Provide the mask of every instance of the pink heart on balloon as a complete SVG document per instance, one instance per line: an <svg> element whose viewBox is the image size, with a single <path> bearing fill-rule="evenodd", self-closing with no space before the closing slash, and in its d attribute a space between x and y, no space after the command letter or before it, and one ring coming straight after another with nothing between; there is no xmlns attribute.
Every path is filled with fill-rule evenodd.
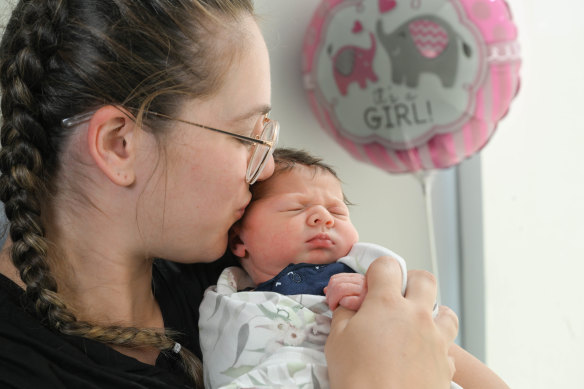
<svg viewBox="0 0 584 389"><path fill-rule="evenodd" d="M388 12L392 10L397 6L397 2L394 0L379 0L379 9L380 13L384 13Z"/></svg>
<svg viewBox="0 0 584 389"><path fill-rule="evenodd" d="M355 21L352 31L354 33L358 33L362 31L363 30L363 26L362 25L359 21Z"/></svg>

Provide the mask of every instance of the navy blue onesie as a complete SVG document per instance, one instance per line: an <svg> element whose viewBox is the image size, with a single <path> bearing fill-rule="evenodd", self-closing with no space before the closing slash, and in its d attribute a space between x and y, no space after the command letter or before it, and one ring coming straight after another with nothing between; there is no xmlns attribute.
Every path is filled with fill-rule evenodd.
<svg viewBox="0 0 584 389"><path fill-rule="evenodd" d="M271 291L286 295L308 294L315 295L324 295L323 289L327 286L331 276L340 273L356 273L353 269L343 263L337 262L330 264L320 264L318 265L305 263L291 264L284 269L274 278L258 285L254 290L257 291Z"/></svg>

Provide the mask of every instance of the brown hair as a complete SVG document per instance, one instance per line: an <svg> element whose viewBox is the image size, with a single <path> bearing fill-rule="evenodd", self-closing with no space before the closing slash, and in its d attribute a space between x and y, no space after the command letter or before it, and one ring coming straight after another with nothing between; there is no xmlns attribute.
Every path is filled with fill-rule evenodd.
<svg viewBox="0 0 584 389"><path fill-rule="evenodd" d="M81 336L114 345L131 347L152 346L164 351L172 350L175 343L168 335L155 330L114 326L100 326L78 320L59 295L57 283L50 270L47 254L49 245L41 217L46 210L56 187L55 178L60 168L63 147L73 129L64 129L60 124L62 119L107 105L121 106L141 119L140 113L147 109L171 116L187 98L211 96L220 85L225 71L237 51L235 41L238 16L254 13L252 0L55 0L33 1L21 0L16 6L5 30L0 47L0 74L2 118L0 160L0 199L5 205L5 211L10 223L9 233L13 243L11 254L12 260L26 286L27 307L39 317L44 324L65 334ZM187 371L198 385L202 386L200 360L183 347L179 353ZM162 119L145 115L143 119L148 128L165 129Z"/></svg>
<svg viewBox="0 0 584 389"><path fill-rule="evenodd" d="M322 158L312 155L306 151L300 149L279 147L279 148L275 149L273 154L275 165L274 172L272 176L266 180L257 182L251 187L252 195L252 201L259 199L262 195L265 187L269 185L270 179L278 175L291 170L296 166L300 165L312 168L315 174L320 171L328 172L334 176L341 183L342 183L333 167L323 162ZM352 204L343 193L343 197L345 204L352 205Z"/></svg>

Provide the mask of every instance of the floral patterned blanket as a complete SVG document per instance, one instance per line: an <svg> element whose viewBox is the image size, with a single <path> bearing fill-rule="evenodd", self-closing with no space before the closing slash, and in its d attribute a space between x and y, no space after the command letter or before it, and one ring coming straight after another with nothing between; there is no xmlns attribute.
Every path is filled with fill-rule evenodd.
<svg viewBox="0 0 584 389"><path fill-rule="evenodd" d="M248 275L240 268L233 267L224 270L215 286L208 288L200 308L200 341L203 354L205 388L218 388L329 388L328 376L324 350L326 339L329 333L332 314L323 296L307 295L283 295L273 292L241 291L255 286ZM405 291L407 276L406 266L403 259L386 248L371 243L356 243L348 256L339 260L363 275L373 260L383 255L395 257L402 266L403 275L402 292Z"/></svg>

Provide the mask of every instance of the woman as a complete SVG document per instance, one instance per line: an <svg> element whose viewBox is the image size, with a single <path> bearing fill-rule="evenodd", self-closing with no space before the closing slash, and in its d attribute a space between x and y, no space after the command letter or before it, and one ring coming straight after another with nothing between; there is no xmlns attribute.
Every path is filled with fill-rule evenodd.
<svg viewBox="0 0 584 389"><path fill-rule="evenodd" d="M249 184L269 177L273 170L272 152L279 126L266 116L270 109L270 84L268 52L253 15L251 0L223 0L48 0L18 2L3 37L0 56L2 107L0 196L10 223L10 237L0 259L0 362L0 385L16 387L202 387L197 332L198 305L205 288L215 281L223 264L206 264L224 254L228 229L242 215L250 199ZM445 308L434 323L430 316L436 292L435 281L422 272L410 273L406 299L389 286L401 278L399 265L386 258L375 262L368 276L369 294L358 314L337 309L327 347L332 387L399 387L448 387L454 367L446 352L457 331L456 315ZM388 323L371 330L369 322Z"/></svg>

